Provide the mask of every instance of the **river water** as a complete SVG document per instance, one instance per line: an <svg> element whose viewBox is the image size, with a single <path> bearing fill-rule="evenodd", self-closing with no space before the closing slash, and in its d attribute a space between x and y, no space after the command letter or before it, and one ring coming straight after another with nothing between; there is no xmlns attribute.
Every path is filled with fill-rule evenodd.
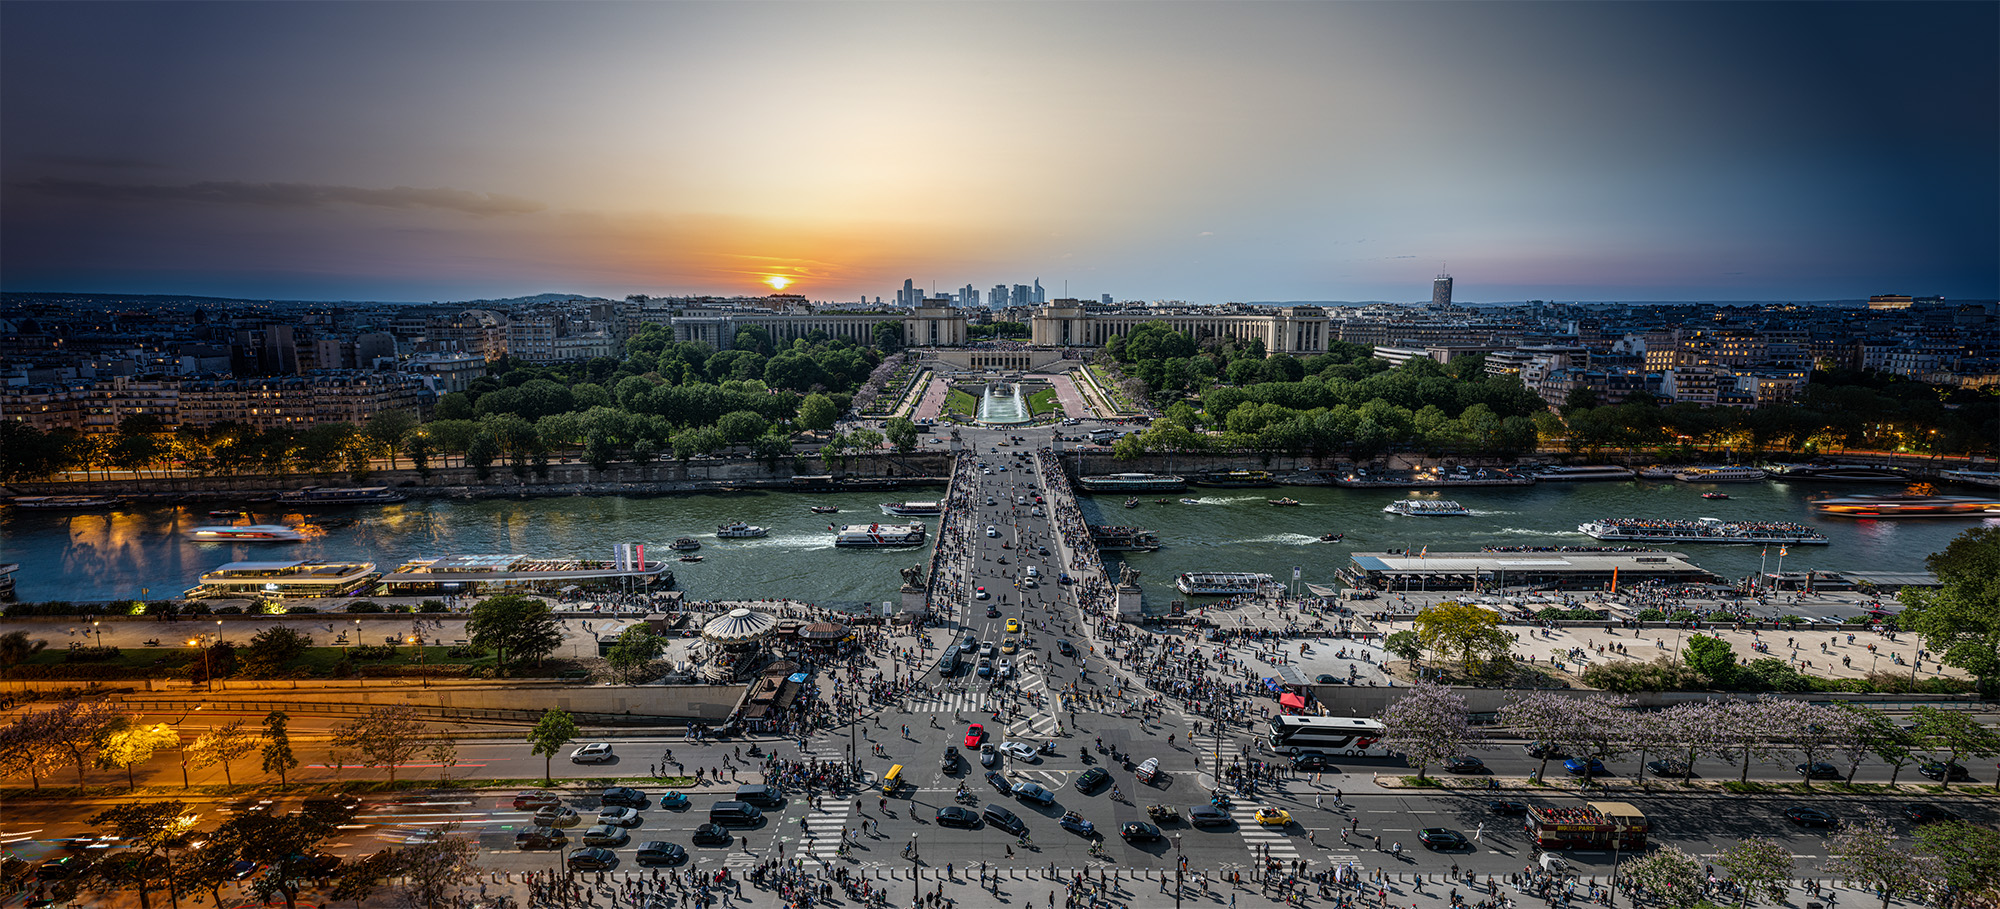
<svg viewBox="0 0 2000 909"><path fill-rule="evenodd" d="M787 598L847 607L896 599L898 569L928 562L922 549L836 550L827 524L885 521L878 502L939 497L941 488L882 493L740 493L662 497L583 497L516 500L416 500L396 505L315 509L314 515L354 521L301 544L196 544L182 535L190 527L227 521L207 516L208 507L122 507L102 513L0 509L0 562L19 562L18 595L24 601L175 597L194 584L202 572L232 560L367 559L385 571L407 559L455 554L521 554L543 557L611 558L613 543L642 541L670 559L666 544L683 535L702 540L702 563L672 563L679 587L692 599ZM1329 584L1352 552L1391 549L1467 550L1496 545L1591 545L1575 525L1603 517L1720 518L1727 520L1792 520L1815 525L1832 540L1829 546L1791 546L1784 569L1913 571L1963 530L1997 518L1861 521L1820 519L1807 509L1808 496L1876 490L1770 482L1713 487L1671 483L1620 482L1456 489L1424 496L1455 499L1473 511L1472 516L1412 518L1382 513L1382 506L1411 492L1311 487L1208 489L1142 496L1140 508L1123 509L1124 496L1083 496L1082 505L1091 522L1136 525L1157 531L1165 548L1153 553L1107 553L1107 561L1130 559L1153 610L1180 596L1171 586L1175 574L1195 570L1261 571L1287 581L1297 565L1305 582ZM1761 546L1680 544L1696 564L1730 579L1758 571ZM763 540L716 540L715 526L735 519L772 528ZM258 523L300 523L308 515L248 507ZM1287 495L1303 506L1277 509L1266 500ZM1700 491L1726 489L1730 500L1702 500ZM837 505L837 515L812 515L808 505ZM1320 543L1319 534L1345 533L1340 543ZM1777 570L1777 548L1771 548L1768 568Z"/></svg>

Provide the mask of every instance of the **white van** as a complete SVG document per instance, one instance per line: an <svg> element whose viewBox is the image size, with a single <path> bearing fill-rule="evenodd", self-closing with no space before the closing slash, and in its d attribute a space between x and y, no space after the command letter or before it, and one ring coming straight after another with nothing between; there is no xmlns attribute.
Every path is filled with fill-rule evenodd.
<svg viewBox="0 0 2000 909"><path fill-rule="evenodd" d="M1026 576L1032 578L1040 577L1038 567L1030 564L1026 569Z"/></svg>

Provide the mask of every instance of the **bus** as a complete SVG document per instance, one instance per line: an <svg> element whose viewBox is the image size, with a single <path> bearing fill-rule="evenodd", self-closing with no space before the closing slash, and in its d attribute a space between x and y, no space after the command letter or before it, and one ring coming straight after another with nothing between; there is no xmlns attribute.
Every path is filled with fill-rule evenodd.
<svg viewBox="0 0 2000 909"><path fill-rule="evenodd" d="M1390 756L1381 742L1387 730L1379 721L1363 718L1305 716L1275 716L1270 721L1269 744L1277 753L1295 756L1301 752L1316 751L1331 755L1364 756Z"/></svg>

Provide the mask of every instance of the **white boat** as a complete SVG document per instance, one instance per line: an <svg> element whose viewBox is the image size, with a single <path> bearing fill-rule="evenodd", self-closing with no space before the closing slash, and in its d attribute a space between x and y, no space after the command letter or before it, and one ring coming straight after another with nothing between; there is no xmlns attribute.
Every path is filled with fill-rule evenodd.
<svg viewBox="0 0 2000 909"><path fill-rule="evenodd" d="M1533 475L1537 481L1577 481L1630 480L1637 474L1629 468L1610 465L1570 466L1550 465L1537 470Z"/></svg>
<svg viewBox="0 0 2000 909"><path fill-rule="evenodd" d="M882 503L879 507L884 514L898 516L932 516L941 514L942 506L940 502L934 501L911 501L903 502Z"/></svg>
<svg viewBox="0 0 2000 909"><path fill-rule="evenodd" d="M1764 480L1768 477L1767 472L1759 468L1740 466L1726 466L1724 467L1693 467L1678 471L1674 474L1677 480L1694 483L1735 482L1746 482Z"/></svg>
<svg viewBox="0 0 2000 909"><path fill-rule="evenodd" d="M1274 584L1273 576L1265 573L1233 572L1189 572L1178 575L1175 587L1185 594L1193 596L1231 596L1255 593L1264 588Z"/></svg>
<svg viewBox="0 0 2000 909"><path fill-rule="evenodd" d="M1405 499L1393 502L1383 508L1384 512L1410 516L1459 516L1470 515L1470 511L1456 501L1445 500Z"/></svg>
<svg viewBox="0 0 2000 909"><path fill-rule="evenodd" d="M1199 500L1191 498L1181 498L1178 503L1185 505L1196 505L1200 504Z"/></svg>
<svg viewBox="0 0 2000 909"><path fill-rule="evenodd" d="M1638 478L1644 480L1675 480L1675 472L1671 469L1657 464L1640 469L1637 474Z"/></svg>
<svg viewBox="0 0 2000 909"><path fill-rule="evenodd" d="M123 498L115 496L72 495L60 495L56 496L23 496L15 497L10 501L15 507L27 509L71 509L94 508L122 504Z"/></svg>
<svg viewBox="0 0 2000 909"><path fill-rule="evenodd" d="M845 548L895 547L922 545L925 541L927 529L925 523L912 522L908 524L859 524L837 528L834 542L836 547Z"/></svg>
<svg viewBox="0 0 2000 909"><path fill-rule="evenodd" d="M256 597L266 595L283 597L336 596L358 594L380 576L372 562L307 560L302 561L238 562L227 563L203 574L198 585L184 594L190 598Z"/></svg>
<svg viewBox="0 0 2000 909"><path fill-rule="evenodd" d="M293 528L281 525L230 525L226 526L206 526L194 527L186 532L189 537L201 542L247 542L251 543L300 542L305 539L304 534Z"/></svg>
<svg viewBox="0 0 2000 909"><path fill-rule="evenodd" d="M287 503L324 505L398 503L407 500L407 495L394 489L384 486L339 488L314 486L281 493L278 500Z"/></svg>
<svg viewBox="0 0 2000 909"><path fill-rule="evenodd" d="M1770 521L1727 522L1714 518L1701 518L1696 520L1624 518L1593 521L1578 525L1578 531L1597 539L1609 541L1736 543L1751 543L1805 545L1825 545L1828 541L1825 536L1810 526L1792 522Z"/></svg>
<svg viewBox="0 0 2000 909"><path fill-rule="evenodd" d="M2000 500L1988 497L1947 496L1902 494L1895 495L1854 496L1822 499L1812 503L1815 510L1827 515L1855 518L1981 517L2000 513Z"/></svg>
<svg viewBox="0 0 2000 909"><path fill-rule="evenodd" d="M1114 474L1080 477L1076 484L1088 492L1178 491L1187 487L1185 478L1173 475L1159 475L1147 473L1118 473Z"/></svg>
<svg viewBox="0 0 2000 909"><path fill-rule="evenodd" d="M716 537L724 539L736 539L759 538L768 536L769 528L751 525L743 522L733 522L728 524L720 525L716 532Z"/></svg>

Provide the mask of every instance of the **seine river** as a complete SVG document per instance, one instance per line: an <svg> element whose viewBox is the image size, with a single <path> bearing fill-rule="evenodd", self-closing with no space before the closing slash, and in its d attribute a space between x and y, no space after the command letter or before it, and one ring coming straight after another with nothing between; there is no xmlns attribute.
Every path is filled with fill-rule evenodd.
<svg viewBox="0 0 2000 909"><path fill-rule="evenodd" d="M386 570L408 559L458 553L610 558L614 543L641 542L672 558L665 545L681 535L701 539L703 563L673 563L678 586L694 599L789 598L848 607L895 598L899 568L927 562L927 552L916 550L835 550L827 524L884 520L878 502L942 495L934 488L887 493L814 494L754 493L665 497L586 497L515 500L416 500L395 505L315 510L322 517L352 520L302 544L197 544L182 536L187 527L226 522L207 516L207 508L125 507L102 513L0 510L0 562L19 562L18 595L22 600L99 600L179 595L204 571L231 560L366 559ZM1832 540L1829 546L1791 546L1784 569L1922 571L1924 557L1983 519L1860 521L1818 518L1807 507L1810 496L1894 491L1885 488L1766 482L1711 487L1665 482L1544 484L1525 488L1461 488L1423 496L1458 500L1474 513L1463 517L1406 517L1382 513L1382 506L1410 492L1316 487L1198 489L1166 495L1174 504L1160 505L1148 494L1139 508L1123 509L1124 496L1084 496L1083 506L1092 522L1135 525L1155 530L1166 548L1157 552L1110 554L1138 567L1150 609L1180 596L1171 586L1175 574L1192 570L1261 571L1288 580L1295 565L1306 582L1329 584L1351 552L1428 548L1434 552L1504 545L1587 545L1595 542L1574 530L1580 522L1605 517L1789 520L1813 524ZM1758 571L1761 546L1681 544L1697 564L1732 580ZM715 526L735 519L772 528L763 540L716 540ZM250 506L257 523L299 523L305 515ZM1285 496L1299 499L1303 507L1274 508L1265 500ZM815 516L808 505L837 505L841 513ZM1701 500L1700 492L1720 488L1732 499ZM1319 534L1345 533L1340 543L1320 543ZM1767 567L1778 568L1775 547Z"/></svg>

